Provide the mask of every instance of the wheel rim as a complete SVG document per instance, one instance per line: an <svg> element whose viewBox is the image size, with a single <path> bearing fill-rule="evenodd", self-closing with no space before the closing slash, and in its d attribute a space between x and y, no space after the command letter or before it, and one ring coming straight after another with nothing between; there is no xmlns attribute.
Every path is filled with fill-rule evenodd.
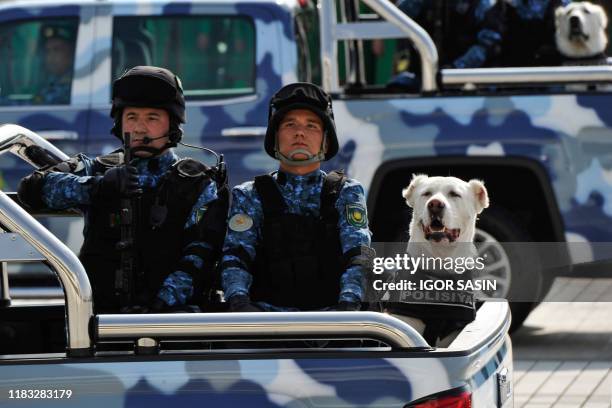
<svg viewBox="0 0 612 408"><path fill-rule="evenodd" d="M476 297L483 297L506 298L510 290L511 282L511 269L510 258L501 244L497 239L487 232L477 228L475 232L474 243L477 249L478 257L483 257L485 267L481 273L474 277L479 279L494 280L497 284L495 291L475 291Z"/></svg>

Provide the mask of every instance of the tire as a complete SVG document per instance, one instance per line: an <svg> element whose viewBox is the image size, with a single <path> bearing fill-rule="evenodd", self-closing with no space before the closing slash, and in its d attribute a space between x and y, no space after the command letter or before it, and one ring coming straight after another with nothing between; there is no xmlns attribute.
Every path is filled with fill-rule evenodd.
<svg viewBox="0 0 612 408"><path fill-rule="evenodd" d="M479 257L487 253L485 265L487 265L486 274L480 277L489 276L494 277L498 284L497 290L493 293L493 297L503 297L509 300L512 316L511 333L520 327L531 311L538 303L547 282L544 282L541 264L535 250L524 245L517 245L512 243L528 242L532 241L531 236L508 211L500 207L492 207L485 210L478 219L474 242L475 241ZM491 265L496 265L492 270Z"/></svg>

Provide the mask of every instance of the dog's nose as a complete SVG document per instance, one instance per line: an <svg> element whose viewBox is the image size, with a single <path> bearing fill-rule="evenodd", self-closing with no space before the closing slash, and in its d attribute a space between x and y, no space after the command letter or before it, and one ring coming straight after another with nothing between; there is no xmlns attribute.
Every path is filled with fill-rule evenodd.
<svg viewBox="0 0 612 408"><path fill-rule="evenodd" d="M579 27L580 23L580 18L577 16L571 16L569 20L570 23L570 27Z"/></svg>
<svg viewBox="0 0 612 408"><path fill-rule="evenodd" d="M441 201L436 199L432 199L427 205L428 209L432 214L438 214L442 212L445 207L444 203Z"/></svg>

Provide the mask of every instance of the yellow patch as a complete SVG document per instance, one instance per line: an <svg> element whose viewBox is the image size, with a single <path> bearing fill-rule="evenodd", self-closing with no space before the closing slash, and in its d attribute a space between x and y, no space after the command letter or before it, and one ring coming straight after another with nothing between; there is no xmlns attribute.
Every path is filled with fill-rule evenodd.
<svg viewBox="0 0 612 408"><path fill-rule="evenodd" d="M348 223L353 226L359 228L363 228L367 226L366 210L362 205L358 204L346 204L346 218Z"/></svg>

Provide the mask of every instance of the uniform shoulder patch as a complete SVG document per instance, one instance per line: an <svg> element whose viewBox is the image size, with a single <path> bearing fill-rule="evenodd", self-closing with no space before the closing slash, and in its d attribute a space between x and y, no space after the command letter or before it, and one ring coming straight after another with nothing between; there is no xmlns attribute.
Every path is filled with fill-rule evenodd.
<svg viewBox="0 0 612 408"><path fill-rule="evenodd" d="M207 206L203 206L198 209L196 213L196 223L199 223L202 219L204 215L208 208Z"/></svg>
<svg viewBox="0 0 612 408"><path fill-rule="evenodd" d="M365 228L367 225L366 209L360 204L351 203L353 204L346 204L346 218L348 223L352 226L359 228Z"/></svg>
<svg viewBox="0 0 612 408"><path fill-rule="evenodd" d="M253 220L250 216L246 214L240 213L241 214L236 214L229 219L228 225L231 230L238 232L243 232L249 230L253 225Z"/></svg>

